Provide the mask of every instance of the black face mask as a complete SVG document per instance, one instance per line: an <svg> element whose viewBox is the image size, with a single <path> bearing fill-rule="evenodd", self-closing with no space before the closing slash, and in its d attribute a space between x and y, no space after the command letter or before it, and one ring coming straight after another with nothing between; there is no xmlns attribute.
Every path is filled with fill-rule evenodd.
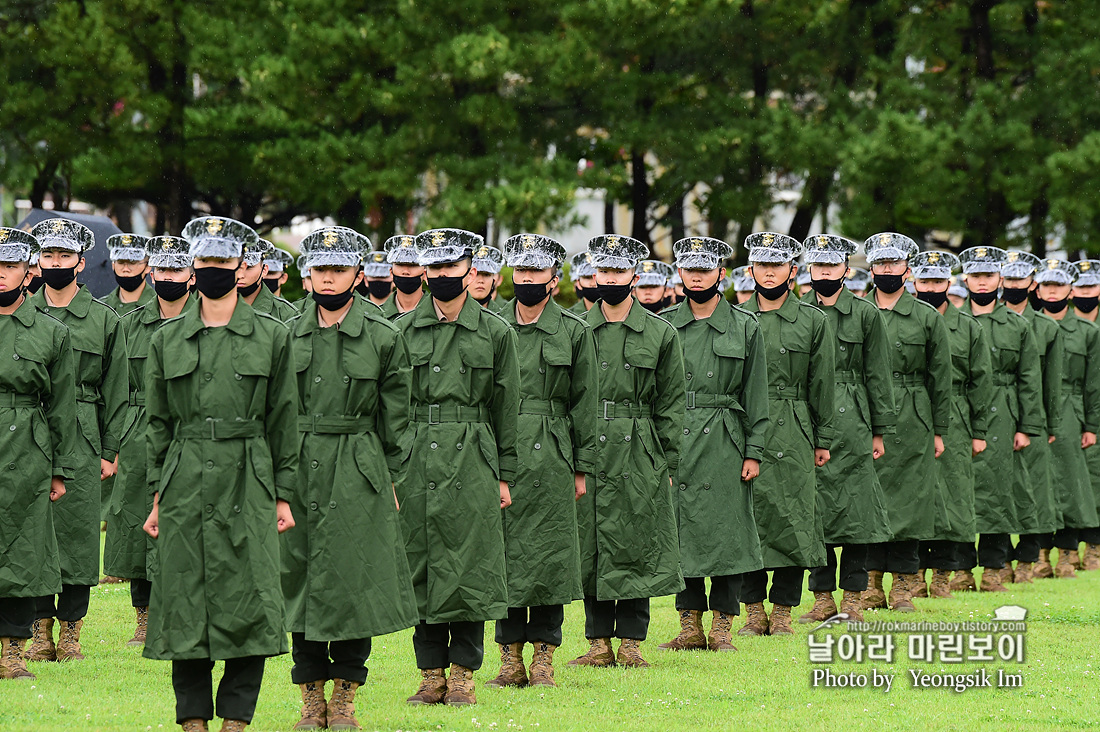
<svg viewBox="0 0 1100 732"><path fill-rule="evenodd" d="M666 300L663 298L655 303L640 303L647 311L654 313L658 313L667 306Z"/></svg>
<svg viewBox="0 0 1100 732"><path fill-rule="evenodd" d="M697 290L685 288L685 297L693 302L701 304L709 301L719 294L719 282L717 281L710 287Z"/></svg>
<svg viewBox="0 0 1100 732"><path fill-rule="evenodd" d="M1005 302L1012 304L1018 304L1025 301L1028 297L1029 292L1027 288L1006 288L1008 287L1002 289L1002 297Z"/></svg>
<svg viewBox="0 0 1100 732"><path fill-rule="evenodd" d="M836 294L843 286L844 282L844 278L830 280L824 279L815 279L811 280L811 286L813 290L824 297L830 297Z"/></svg>
<svg viewBox="0 0 1100 732"><path fill-rule="evenodd" d="M1038 295L1037 288L1029 291L1028 300L1030 305L1034 310L1039 311L1044 310L1043 302Z"/></svg>
<svg viewBox="0 0 1100 732"><path fill-rule="evenodd" d="M1040 300L1042 306L1047 312L1054 313L1059 313L1066 309L1068 303L1068 299L1061 299L1063 300L1051 301Z"/></svg>
<svg viewBox="0 0 1100 732"><path fill-rule="evenodd" d="M887 294L893 294L902 288L903 284L903 275L877 274L872 276L876 288Z"/></svg>
<svg viewBox="0 0 1100 732"><path fill-rule="evenodd" d="M37 293L42 286L44 281L40 274L32 277L26 287L27 291L33 294Z"/></svg>
<svg viewBox="0 0 1100 732"><path fill-rule="evenodd" d="M487 307L492 298L489 296L484 298L474 298L476 302L477 302L483 307Z"/></svg>
<svg viewBox="0 0 1100 732"><path fill-rule="evenodd" d="M237 286L238 293L243 297L249 297L256 293L261 285L261 281L259 280L250 285L242 286Z"/></svg>
<svg viewBox="0 0 1100 732"><path fill-rule="evenodd" d="M204 297L211 299L221 299L232 293L236 286L237 269L213 267L195 268L196 288Z"/></svg>
<svg viewBox="0 0 1100 732"><path fill-rule="evenodd" d="M466 289L463 282L469 271L460 276L440 276L427 278L428 288L433 298L442 302L449 302L460 296Z"/></svg>
<svg viewBox="0 0 1100 732"><path fill-rule="evenodd" d="M366 282L366 287L370 296L379 300L387 298L390 294L392 290L392 283L384 280L372 280Z"/></svg>
<svg viewBox="0 0 1100 732"><path fill-rule="evenodd" d="M679 304L683 302L687 297L685 288L685 294L674 294L672 298L672 304Z"/></svg>
<svg viewBox="0 0 1100 732"><path fill-rule="evenodd" d="M279 278L263 278L263 284L267 287L270 292L274 293L279 290L280 286Z"/></svg>
<svg viewBox="0 0 1100 732"><path fill-rule="evenodd" d="M340 309L346 305L352 298L354 294L354 287L342 293L334 294L324 294L314 291L311 294L312 299L322 308L329 311L335 311Z"/></svg>
<svg viewBox="0 0 1100 732"><path fill-rule="evenodd" d="M523 305L528 307L532 307L542 302L548 298L550 293L548 283L513 283L515 296L518 302Z"/></svg>
<svg viewBox="0 0 1100 732"><path fill-rule="evenodd" d="M129 276L122 276L115 273L114 277L119 287L127 292L134 292L140 287L145 278L141 275Z"/></svg>
<svg viewBox="0 0 1100 732"><path fill-rule="evenodd" d="M69 285L74 281L76 276L75 267L67 268L48 268L42 269L42 278L45 284L52 289L57 290L63 289Z"/></svg>
<svg viewBox="0 0 1100 732"><path fill-rule="evenodd" d="M0 292L0 307L8 307L15 303L22 294L22 288L15 288L7 291Z"/></svg>
<svg viewBox="0 0 1100 732"><path fill-rule="evenodd" d="M1100 298L1093 296L1095 297L1074 297L1073 302L1075 309L1083 313L1090 313L1096 309L1100 300Z"/></svg>
<svg viewBox="0 0 1100 732"><path fill-rule="evenodd" d="M969 294L971 300L978 306L987 306L993 303L997 297L996 291L987 293L976 293L971 291Z"/></svg>
<svg viewBox="0 0 1100 732"><path fill-rule="evenodd" d="M416 277L402 276L394 274L393 277L394 283L397 289L404 294L411 294L422 288L422 277Z"/></svg>
<svg viewBox="0 0 1100 732"><path fill-rule="evenodd" d="M789 292L789 280L781 284L774 287L766 287L757 282L755 285L755 291L761 296L770 301L774 301L779 299Z"/></svg>
<svg viewBox="0 0 1100 732"><path fill-rule="evenodd" d="M630 295L632 285L628 284L623 285L607 284L601 284L597 283L596 292L598 299L603 301L613 306L618 305L625 301Z"/></svg>
<svg viewBox="0 0 1100 732"><path fill-rule="evenodd" d="M155 280L153 284L155 292L160 299L169 302L175 302L189 293L189 282L179 282Z"/></svg>
<svg viewBox="0 0 1100 732"><path fill-rule="evenodd" d="M947 292L927 292L917 291L916 295L918 299L929 304L938 309L940 307L947 301Z"/></svg>

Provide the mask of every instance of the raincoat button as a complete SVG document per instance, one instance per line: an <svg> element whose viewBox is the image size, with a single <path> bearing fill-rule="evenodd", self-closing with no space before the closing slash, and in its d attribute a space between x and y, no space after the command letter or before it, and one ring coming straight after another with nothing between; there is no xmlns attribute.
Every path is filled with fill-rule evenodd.
<svg viewBox="0 0 1100 732"><path fill-rule="evenodd" d="M240 513L240 509L239 505L234 505L233 509L235 513Z"/></svg>
<svg viewBox="0 0 1100 732"><path fill-rule="evenodd" d="M213 506L208 504L205 508L205 512L209 515L213 513L214 512L214 508Z"/></svg>
<svg viewBox="0 0 1100 732"><path fill-rule="evenodd" d="M334 501L330 501L329 506L330 509L335 509L337 506L336 502Z"/></svg>
<svg viewBox="0 0 1100 732"><path fill-rule="evenodd" d="M707 377L710 378L712 378L714 374L713 373L712 371L708 371L707 373Z"/></svg>
<svg viewBox="0 0 1100 732"><path fill-rule="evenodd" d="M241 374L237 373L236 375L235 373L235 379L239 381L243 378Z"/></svg>
<svg viewBox="0 0 1100 732"><path fill-rule="evenodd" d="M602 362L601 366L602 366L603 369L607 369L608 367L608 362Z"/></svg>
<svg viewBox="0 0 1100 732"><path fill-rule="evenodd" d="M686 484L682 483L679 485L679 489L682 491L686 490Z"/></svg>
<svg viewBox="0 0 1100 732"><path fill-rule="evenodd" d="M16 467L15 463L9 463L8 469L10 470L14 470L17 468Z"/></svg>
<svg viewBox="0 0 1100 732"><path fill-rule="evenodd" d="M704 483L704 490L710 490L710 483Z"/></svg>
<svg viewBox="0 0 1100 732"><path fill-rule="evenodd" d="M545 374L545 368L540 366L538 370L540 374Z"/></svg>
<svg viewBox="0 0 1100 732"><path fill-rule="evenodd" d="M539 450L541 449L541 444L539 443L535 443L534 445L534 449Z"/></svg>
<svg viewBox="0 0 1100 732"><path fill-rule="evenodd" d="M783 456L783 452L778 452L777 454L777 458L782 458Z"/></svg>
<svg viewBox="0 0 1100 732"><path fill-rule="evenodd" d="M689 433L689 429L687 428L686 427L683 431L685 435L688 435Z"/></svg>
<svg viewBox="0 0 1100 732"><path fill-rule="evenodd" d="M461 450L463 447L463 443L457 443L456 445L456 449Z"/></svg>
<svg viewBox="0 0 1100 732"><path fill-rule="evenodd" d="M460 375L461 374L465 374L466 372L466 368L465 366L461 366L459 370Z"/></svg>
<svg viewBox="0 0 1100 732"><path fill-rule="evenodd" d="M433 367L433 371L437 373L440 372L440 368L438 365Z"/></svg>
<svg viewBox="0 0 1100 732"><path fill-rule="evenodd" d="M436 442L433 442L429 444L432 450L437 449L438 445Z"/></svg>
<svg viewBox="0 0 1100 732"><path fill-rule="evenodd" d="M782 418L781 418L777 420L778 425L782 426L783 425L785 424L785 420Z"/></svg>
<svg viewBox="0 0 1100 732"><path fill-rule="evenodd" d="M349 377L345 375L343 378L343 381L345 384L350 382L350 377Z"/></svg>
<svg viewBox="0 0 1100 732"><path fill-rule="evenodd" d="M10 431L15 431L16 429L16 425L11 425L9 428Z"/></svg>
<svg viewBox="0 0 1100 732"><path fill-rule="evenodd" d="M539 480L535 480L533 484L535 488L540 487L541 484Z"/></svg>
<svg viewBox="0 0 1100 732"><path fill-rule="evenodd" d="M204 378L207 382L208 381L212 380L213 375L209 372L205 372L207 373L204 373Z"/></svg>
<svg viewBox="0 0 1100 732"><path fill-rule="evenodd" d="M14 360L18 361L20 358L18 354L13 354L13 360Z"/></svg>
<svg viewBox="0 0 1100 732"><path fill-rule="evenodd" d="M781 354L785 354L786 353L786 349L782 347L779 350L780 355Z"/></svg>
<svg viewBox="0 0 1100 732"><path fill-rule="evenodd" d="M845 409L844 407L840 407L839 410L840 413L845 413Z"/></svg>
<svg viewBox="0 0 1100 732"><path fill-rule="evenodd" d="M627 363L625 364L624 365L624 369L629 370L631 367L632 366L628 363Z"/></svg>
<svg viewBox="0 0 1100 732"><path fill-rule="evenodd" d="M311 468L317 469L319 465L319 463L316 459L310 462Z"/></svg>
<svg viewBox="0 0 1100 732"><path fill-rule="evenodd" d="M705 427L703 430L704 434L708 434L710 433L710 429L709 427Z"/></svg>
<svg viewBox="0 0 1100 732"><path fill-rule="evenodd" d="M319 383L322 381L322 377L320 376L318 376L314 378L315 383Z"/></svg>
<svg viewBox="0 0 1100 732"><path fill-rule="evenodd" d="M606 435L600 435L599 439L601 442L605 442L607 438L606 439ZM13 430L15 429L14 425L11 429Z"/></svg>
<svg viewBox="0 0 1100 732"><path fill-rule="evenodd" d="M846 346L844 345L840 345L839 348L839 350L844 351L846 350Z"/></svg>
<svg viewBox="0 0 1100 732"><path fill-rule="evenodd" d="M317 510L319 505L315 502L311 502L310 506L311 510Z"/></svg>
<svg viewBox="0 0 1100 732"><path fill-rule="evenodd" d="M434 490L436 487L436 483L434 482L429 482L428 487L429 489Z"/></svg>
<svg viewBox="0 0 1100 732"><path fill-rule="evenodd" d="M631 436L630 435L626 435L624 438L625 443L626 442L628 442L631 440Z"/></svg>
<svg viewBox="0 0 1100 732"><path fill-rule="evenodd" d="M210 470L214 469L214 462L212 461L207 461L206 463L206 467L209 471Z"/></svg>

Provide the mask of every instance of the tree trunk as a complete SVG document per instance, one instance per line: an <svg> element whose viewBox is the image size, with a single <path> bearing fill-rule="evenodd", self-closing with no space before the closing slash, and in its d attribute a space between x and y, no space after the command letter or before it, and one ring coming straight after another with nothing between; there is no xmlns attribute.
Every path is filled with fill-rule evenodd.
<svg viewBox="0 0 1100 732"><path fill-rule="evenodd" d="M647 169L644 157L645 153L636 150L631 151L631 190L632 224L631 236L645 244L650 245L650 240L647 215L650 201L650 188L647 176Z"/></svg>
<svg viewBox="0 0 1100 732"><path fill-rule="evenodd" d="M802 194L789 230L787 234L801 242L807 238L814 217L826 202L831 182L831 170L828 175L811 175L805 184Z"/></svg>
<svg viewBox="0 0 1100 732"><path fill-rule="evenodd" d="M609 197L609 193L605 190L604 195L604 207L603 211L604 227L604 233L611 234L615 233L615 213L616 201Z"/></svg>
<svg viewBox="0 0 1100 732"><path fill-rule="evenodd" d="M1049 210L1049 203L1044 186L1032 202L1029 209L1029 237L1032 253L1039 258L1046 258L1046 220Z"/></svg>

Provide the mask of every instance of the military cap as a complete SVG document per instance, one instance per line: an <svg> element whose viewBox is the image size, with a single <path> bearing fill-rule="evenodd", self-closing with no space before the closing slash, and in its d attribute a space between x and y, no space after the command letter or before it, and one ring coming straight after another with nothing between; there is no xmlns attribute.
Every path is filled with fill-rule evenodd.
<svg viewBox="0 0 1100 732"><path fill-rule="evenodd" d="M146 259L148 255L146 249L149 240L148 237L126 233L113 235L108 238L106 243L109 251L109 257L111 261L126 261L139 262Z"/></svg>
<svg viewBox="0 0 1100 732"><path fill-rule="evenodd" d="M562 263L565 257L565 249L561 244L552 238L540 235L523 233L509 238L504 242L504 252L508 266L515 268L534 269L558 268Z"/></svg>
<svg viewBox="0 0 1100 732"><path fill-rule="evenodd" d="M935 250L919 252L909 258L909 264L913 271L913 279L951 279L953 272L959 265L959 257L950 252Z"/></svg>
<svg viewBox="0 0 1100 732"><path fill-rule="evenodd" d="M900 234L889 232L884 232L873 235L864 242L864 248L868 263L872 264L880 262L890 261L907 260L919 251L917 244L910 238Z"/></svg>
<svg viewBox="0 0 1100 732"><path fill-rule="evenodd" d="M735 292L749 292L755 290L755 281L750 272L749 266L743 266L735 269L730 275Z"/></svg>
<svg viewBox="0 0 1100 732"><path fill-rule="evenodd" d="M796 269L795 284L801 287L809 286L812 280L812 276L810 272L808 264L799 264Z"/></svg>
<svg viewBox="0 0 1100 732"><path fill-rule="evenodd" d="M588 243L588 252L591 256L592 263L595 268L623 270L628 269L634 269L639 261L649 256L649 249L646 245L639 241L630 237L612 234L593 237Z"/></svg>
<svg viewBox="0 0 1100 732"><path fill-rule="evenodd" d="M1078 272L1076 267L1070 263L1063 260L1048 258L1041 261L1035 277L1036 283L1072 284L1076 281Z"/></svg>
<svg viewBox="0 0 1100 732"><path fill-rule="evenodd" d="M947 291L947 295L959 297L966 300L969 296L969 291L959 279L955 278L952 282Z"/></svg>
<svg viewBox="0 0 1100 732"><path fill-rule="evenodd" d="M674 270L673 274L669 281L668 286L671 287L682 286L683 282L678 270Z"/></svg>
<svg viewBox="0 0 1100 732"><path fill-rule="evenodd" d="M1006 259L1006 252L998 247L988 246L979 246L969 248L961 252L958 256L964 274L979 273L993 273L1000 274L1003 264Z"/></svg>
<svg viewBox="0 0 1100 732"><path fill-rule="evenodd" d="M275 249L274 245L269 241L258 236L256 242L243 246L243 258L245 265L251 267L261 264L266 257Z"/></svg>
<svg viewBox="0 0 1100 732"><path fill-rule="evenodd" d="M31 252L29 259L29 264L32 266L37 266L39 263L39 258L40 250L36 248L35 250Z"/></svg>
<svg viewBox="0 0 1100 732"><path fill-rule="evenodd" d="M911 279L904 281L904 286L907 292L912 295L916 296L915 282Z"/></svg>
<svg viewBox="0 0 1100 732"><path fill-rule="evenodd" d="M798 257L802 250L801 244L793 238L783 234L772 232L757 232L749 235L743 244L749 252L749 262L754 263L791 263Z"/></svg>
<svg viewBox="0 0 1100 732"><path fill-rule="evenodd" d="M53 218L39 222L32 227L30 233L38 242L40 250L55 249L64 250L82 254L92 249L95 244L94 235L86 226L71 220L60 218Z"/></svg>
<svg viewBox="0 0 1100 732"><path fill-rule="evenodd" d="M441 228L427 231L417 235L416 242L420 251L418 263L423 266L448 264L456 262L468 257L472 257L474 251L484 245L483 237L475 233L465 230L450 228Z"/></svg>
<svg viewBox="0 0 1100 732"><path fill-rule="evenodd" d="M585 250L574 255L570 260L570 273L571 281L575 282L582 277L590 277L595 275L595 268L592 263L592 254Z"/></svg>
<svg viewBox="0 0 1100 732"><path fill-rule="evenodd" d="M32 256L37 255L39 248L37 239L27 232L17 229L0 227L0 262L26 262L31 263Z"/></svg>
<svg viewBox="0 0 1100 732"><path fill-rule="evenodd" d="M843 264L857 250L857 243L844 237L830 234L820 234L806 238L803 244L805 264L817 263L824 264Z"/></svg>
<svg viewBox="0 0 1100 732"><path fill-rule="evenodd" d="M1100 261L1096 260L1080 260L1075 263L1075 267L1077 272L1076 286L1085 286L1100 285Z"/></svg>
<svg viewBox="0 0 1100 732"><path fill-rule="evenodd" d="M283 249L273 246L271 250L265 256L263 261L268 267L269 272L277 273L284 272L294 261L293 257L290 253Z"/></svg>
<svg viewBox="0 0 1100 732"><path fill-rule="evenodd" d="M205 258L226 259L243 257L245 247L256 243L259 238L256 232L248 225L232 219L211 216L198 218L189 222L183 229L182 236L190 244L190 253L193 258Z"/></svg>
<svg viewBox="0 0 1100 732"><path fill-rule="evenodd" d="M504 263L504 254L497 248L486 244L482 244L473 250L471 267L479 272L486 273L496 274L500 272Z"/></svg>
<svg viewBox="0 0 1100 732"><path fill-rule="evenodd" d="M676 267L684 269L711 270L720 267L722 261L733 256L733 248L727 243L719 239L706 237L687 237L672 244Z"/></svg>
<svg viewBox="0 0 1100 732"><path fill-rule="evenodd" d="M417 236L408 234L389 237L383 244L383 249L386 253L387 261L391 264L408 264L419 265L419 258L420 250Z"/></svg>
<svg viewBox="0 0 1100 732"><path fill-rule="evenodd" d="M190 253L190 244L183 238L174 236L164 235L150 238L146 247L150 267L165 269L184 269L192 266L193 258Z"/></svg>
<svg viewBox="0 0 1100 732"><path fill-rule="evenodd" d="M656 260L643 260L636 265L635 271L638 276L637 286L643 287L648 286L655 286L666 287L674 271L673 267L667 263Z"/></svg>
<svg viewBox="0 0 1100 732"><path fill-rule="evenodd" d="M300 247L307 269L329 266L340 267L357 267L361 265L364 257L372 248L370 239L349 228L338 226L328 226L313 232L302 240Z"/></svg>
<svg viewBox="0 0 1100 732"><path fill-rule="evenodd" d="M391 274L392 266L387 259L387 252L383 250L370 252L364 261L364 275L368 277L385 278Z"/></svg>
<svg viewBox="0 0 1100 732"><path fill-rule="evenodd" d="M1040 264L1040 260L1035 255L1028 252L1009 250L1005 254L1005 260L1001 267L1001 273L1004 278L1023 279L1034 275Z"/></svg>
<svg viewBox="0 0 1100 732"><path fill-rule="evenodd" d="M868 271L860 268L851 268L848 276L845 280L845 286L852 291L866 291L870 286L872 282L872 276Z"/></svg>
<svg viewBox="0 0 1100 732"><path fill-rule="evenodd" d="M302 278L306 278L311 276L309 268L307 265L307 257L304 255L299 255L296 261L297 267Z"/></svg>

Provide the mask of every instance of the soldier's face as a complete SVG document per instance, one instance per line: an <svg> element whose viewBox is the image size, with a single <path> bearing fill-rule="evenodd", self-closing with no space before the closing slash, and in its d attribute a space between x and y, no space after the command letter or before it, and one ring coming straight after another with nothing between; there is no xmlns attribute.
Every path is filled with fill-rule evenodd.
<svg viewBox="0 0 1100 732"><path fill-rule="evenodd" d="M795 266L789 263L754 263L749 269L751 275L759 286L770 288L779 286L793 277L795 272Z"/></svg>
<svg viewBox="0 0 1100 732"><path fill-rule="evenodd" d="M596 287L596 279L594 275L592 276L586 276L578 278L579 285L586 290Z"/></svg>
<svg viewBox="0 0 1100 732"><path fill-rule="evenodd" d="M545 285L553 281L556 287L556 281L553 270L549 268L541 269L516 269L513 273L513 282L520 284L541 284Z"/></svg>
<svg viewBox="0 0 1100 732"><path fill-rule="evenodd" d="M639 286L635 288L635 297L642 303L657 303L665 296L665 287L660 285L653 286Z"/></svg>
<svg viewBox="0 0 1100 732"><path fill-rule="evenodd" d="M302 278L302 285L305 292L313 292L312 278L307 276Z"/></svg>
<svg viewBox="0 0 1100 732"><path fill-rule="evenodd" d="M846 263L829 264L825 263L810 263L809 268L812 280L834 280L843 278L847 276L849 269Z"/></svg>
<svg viewBox="0 0 1100 732"><path fill-rule="evenodd" d="M704 290L713 286L725 276L725 268L719 268L707 270L693 269L687 269L679 268L679 274L684 284L682 289L679 285L676 288L682 291L683 288L694 290Z"/></svg>
<svg viewBox="0 0 1100 732"><path fill-rule="evenodd" d="M258 264L250 266L246 265L242 266L237 275L237 287L246 287L254 284L259 281L262 277L266 277L268 269L266 264L261 260Z"/></svg>
<svg viewBox="0 0 1100 732"><path fill-rule="evenodd" d="M1087 298L1100 296L1100 284L1096 285L1078 286L1072 287L1072 296L1076 298Z"/></svg>
<svg viewBox="0 0 1100 732"><path fill-rule="evenodd" d="M83 271L85 264L83 257L79 254L68 250L54 249L47 249L40 252L39 264L41 268L57 268L61 269L74 268L77 274Z"/></svg>
<svg viewBox="0 0 1100 732"><path fill-rule="evenodd" d="M889 261L883 261L874 263L871 267L871 271L873 275L904 275L908 272L909 266L907 260L893 260Z"/></svg>
<svg viewBox="0 0 1100 732"><path fill-rule="evenodd" d="M406 263L402 264L393 264L391 270L391 280L393 275L404 277L423 277L425 271L423 267L419 265Z"/></svg>
<svg viewBox="0 0 1100 732"><path fill-rule="evenodd" d="M242 258L196 258L194 261L194 269L200 269L210 267L235 270L239 270L244 267Z"/></svg>
<svg viewBox="0 0 1100 732"><path fill-rule="evenodd" d="M283 272L273 273L269 271L266 277L269 280L274 280L278 283L276 289L280 288L288 281L289 275L285 271Z"/></svg>
<svg viewBox="0 0 1100 732"><path fill-rule="evenodd" d="M1067 299L1070 295L1072 289L1070 284L1065 284L1049 282L1043 282L1038 285L1039 298L1044 301L1055 302Z"/></svg>
<svg viewBox="0 0 1100 732"><path fill-rule="evenodd" d="M152 271L153 281L176 282L187 282L193 285L194 277L193 270L190 268L179 269L171 268L154 268Z"/></svg>
<svg viewBox="0 0 1100 732"><path fill-rule="evenodd" d="M981 273L972 273L967 275L966 280L967 287L971 292L980 294L994 292L999 289L1001 282L1001 276L997 273L991 273L983 272Z"/></svg>
<svg viewBox="0 0 1100 732"><path fill-rule="evenodd" d="M29 267L26 262L0 262L0 292L7 292L19 289L28 281L30 276Z"/></svg>
<svg viewBox="0 0 1100 732"><path fill-rule="evenodd" d="M1033 285L1033 279L1031 276L1026 278L1003 278L1003 286L1008 289L1032 289Z"/></svg>
<svg viewBox="0 0 1100 732"><path fill-rule="evenodd" d="M357 285L361 276L361 268L346 266L320 266L311 268L311 278L314 291L323 294L341 294L347 292Z"/></svg>
<svg viewBox="0 0 1100 732"><path fill-rule="evenodd" d="M914 287L917 292L946 292L950 285L950 280L946 279L916 279L914 282Z"/></svg>
<svg viewBox="0 0 1100 732"><path fill-rule="evenodd" d="M737 291L735 294L736 302L739 304L743 304L749 301L754 293L751 291Z"/></svg>
<svg viewBox="0 0 1100 732"><path fill-rule="evenodd" d="M478 272L469 286L469 293L476 299L482 300L489 296L496 281L496 274L485 272Z"/></svg>
<svg viewBox="0 0 1100 732"><path fill-rule="evenodd" d="M634 285L638 279L633 269L598 269L595 278L596 285Z"/></svg>
<svg viewBox="0 0 1100 732"><path fill-rule="evenodd" d="M118 260L112 262L112 268L115 274L121 277L146 276L150 271L148 264L148 260L132 261L134 260Z"/></svg>

